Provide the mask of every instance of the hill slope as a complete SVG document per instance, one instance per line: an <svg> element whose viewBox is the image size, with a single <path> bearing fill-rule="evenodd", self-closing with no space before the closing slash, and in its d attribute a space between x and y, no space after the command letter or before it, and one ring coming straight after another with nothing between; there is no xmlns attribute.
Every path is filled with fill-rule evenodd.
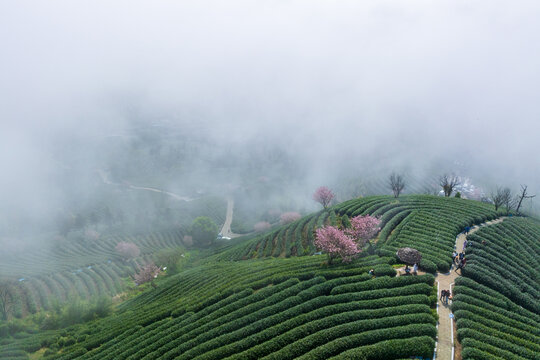
<svg viewBox="0 0 540 360"><path fill-rule="evenodd" d="M408 246L416 248L422 252L424 260L420 267L431 272L438 270L445 272L450 268L452 252L456 235L469 225L496 218L500 214L495 212L492 205L470 200L422 195L410 195L396 199L390 196L376 196L350 200L314 214L305 217L295 222L260 235L231 247L211 260L236 260L252 258L301 256L316 253L313 243L315 229L326 224L341 224L341 216L353 217L367 214L380 217L382 230L378 238L377 248L382 256L393 256L398 248Z"/></svg>
<svg viewBox="0 0 540 360"><path fill-rule="evenodd" d="M428 270L445 269L449 265L456 236L465 226L498 217L491 205L460 199L449 199L427 196L409 196L398 199L380 196L348 201L261 235L236 239L229 244L198 260L180 274L160 279L157 287L119 305L112 316L60 330L21 335L3 340L0 346L0 355L23 358L41 348L52 359L152 359L156 358L203 359L297 358L308 359L348 358L399 359L415 356L430 357L433 353L436 336L434 308L438 293L432 275L394 277L395 249L404 245L420 248L426 260L421 264ZM526 358L536 349L539 332L533 328L538 324L537 271L538 236L540 227L535 220L512 218L499 225L483 228L470 238L474 244L470 253L470 266L457 284L455 310L465 355L475 358L487 354L504 358L502 350L492 350L496 345L522 335L515 356ZM354 216L366 213L381 216L383 227L371 255L367 252L350 264L326 265L326 255L307 256L314 227L329 223L339 224L342 216ZM516 290L507 287L493 288L497 282L486 282L474 277L475 268L497 262L493 259L481 260L480 237L501 238L504 243L517 236L517 245L507 254L516 277L524 280ZM289 239L289 233L300 235L303 256L287 256L281 249L278 257L264 257L242 260L257 247L286 249L295 246ZM483 341L482 330L491 321L499 322L499 340ZM488 318L484 311L494 311L495 306L503 307L496 318ZM472 298L471 292L477 291L488 294ZM471 314L485 316L487 320L473 318ZM375 278L366 272L374 268ZM499 252L493 239L494 252ZM471 311L475 305L481 309Z"/></svg>
<svg viewBox="0 0 540 360"><path fill-rule="evenodd" d="M455 298L452 307L457 320L458 338L462 342L464 359L536 359L540 353L540 265L540 222L525 218L510 218L499 224L489 227L483 228L467 239L472 242L467 251L468 263L463 272L464 276L456 279Z"/></svg>

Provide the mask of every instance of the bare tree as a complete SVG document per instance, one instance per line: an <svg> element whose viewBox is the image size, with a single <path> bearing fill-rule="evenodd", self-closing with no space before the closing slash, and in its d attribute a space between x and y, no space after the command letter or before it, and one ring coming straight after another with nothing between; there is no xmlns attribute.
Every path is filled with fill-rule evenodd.
<svg viewBox="0 0 540 360"><path fill-rule="evenodd" d="M389 185L393 192L395 198L399 197L400 193L401 193L405 186L404 176L400 175L401 174L392 173L389 177Z"/></svg>
<svg viewBox="0 0 540 360"><path fill-rule="evenodd" d="M460 185L460 182L458 177L454 175L451 176L447 174L445 174L439 177L439 184L443 189L445 196L446 197L450 197L456 186Z"/></svg>
<svg viewBox="0 0 540 360"><path fill-rule="evenodd" d="M504 205L506 209L507 214L509 214L513 208L515 204L515 200L512 196L511 191L507 186L506 188L502 189L502 205Z"/></svg>
<svg viewBox="0 0 540 360"><path fill-rule="evenodd" d="M4 320L8 320L8 315L10 311L13 304L13 298L11 292L11 285L7 280L2 280L0 283L0 319Z"/></svg>
<svg viewBox="0 0 540 360"><path fill-rule="evenodd" d="M504 198L503 191L504 189L500 187L497 187L494 192L493 190L490 195L490 198L493 203L495 207L495 211L497 211L500 206L504 205Z"/></svg>
<svg viewBox="0 0 540 360"><path fill-rule="evenodd" d="M530 199L535 197L537 195L528 195L527 192L527 185L521 185L521 194L517 196L519 200L517 200L518 202L516 209L516 213L520 214L519 213L522 203L524 199Z"/></svg>

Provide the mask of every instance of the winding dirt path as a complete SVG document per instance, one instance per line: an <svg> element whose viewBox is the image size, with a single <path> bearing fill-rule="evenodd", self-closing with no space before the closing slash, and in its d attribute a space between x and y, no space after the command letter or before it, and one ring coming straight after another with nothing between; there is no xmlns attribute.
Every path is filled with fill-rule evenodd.
<svg viewBox="0 0 540 360"><path fill-rule="evenodd" d="M178 195L164 190L148 187L136 186L128 183L122 184L112 182L109 178L107 173L102 169L98 169L97 172L102 180L103 184L112 185L125 186L131 189L140 190L150 191L164 194L172 197L178 200L189 202L195 199L187 197ZM243 235L240 234L236 234L231 231L231 226L233 215L234 201L231 197L227 197L227 208L225 221L222 227L220 232L223 237L233 238L238 237Z"/></svg>
<svg viewBox="0 0 540 360"><path fill-rule="evenodd" d="M109 178L107 173L102 169L98 169L97 172L102 180L104 184L111 185L117 185L121 186L123 185L131 189L139 190L143 190L155 192L164 194L172 197L178 200L189 202L194 200L194 198L187 197L178 195L164 190L148 187L143 187L137 186L127 183L123 184L115 183L111 182Z"/></svg>
<svg viewBox="0 0 540 360"><path fill-rule="evenodd" d="M461 345L457 342L455 322L453 320L453 315L450 309L451 300L446 306L440 298L440 291L450 289L453 295L453 285L455 280L460 274L460 269L458 274L455 270L455 266L452 266L449 273L443 274L438 272L435 279L438 283L438 296L437 311L439 315L438 334L436 353L436 360L448 360L461 359ZM504 216L503 217L475 226L469 232L469 234L476 232L482 227L496 224L504 221ZM456 237L456 243L455 248L458 253L462 252L464 242L466 238L466 234L462 233Z"/></svg>
<svg viewBox="0 0 540 360"><path fill-rule="evenodd" d="M187 202L195 200L192 198L182 196L163 190L147 187L141 187L128 184L127 186L132 189L143 190L144 190L161 193L165 194L174 198L178 200L187 201Z"/></svg>
<svg viewBox="0 0 540 360"><path fill-rule="evenodd" d="M228 198L227 199L227 209L225 221L220 232L221 233L223 237L228 237L233 238L241 236L240 234L236 234L231 231L231 226L233 215L234 204L234 200L230 197Z"/></svg>

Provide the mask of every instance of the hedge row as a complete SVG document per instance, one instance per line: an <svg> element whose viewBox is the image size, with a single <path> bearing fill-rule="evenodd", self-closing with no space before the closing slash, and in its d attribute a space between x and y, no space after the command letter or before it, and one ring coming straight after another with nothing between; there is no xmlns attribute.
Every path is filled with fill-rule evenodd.
<svg viewBox="0 0 540 360"><path fill-rule="evenodd" d="M540 224L530 219L509 218L500 223L481 229L468 238L473 243L468 251L468 262L461 277L456 280L455 294L452 307L457 319L458 337L462 342L464 359L486 359L491 358L518 359L537 359L540 352L540 285L538 273L540 271L538 237L540 233Z"/></svg>
<svg viewBox="0 0 540 360"><path fill-rule="evenodd" d="M388 339L409 337L409 334L417 329L432 334L434 338L436 334L435 319L429 314L410 314L393 316L377 320L362 320L354 321L344 324L338 324L330 328L313 333L310 329L302 329L302 338L294 343L285 346L278 351L269 355L264 359L291 359L307 353L313 349L321 347L330 351L337 351L333 354L337 355L340 351L332 350L335 349L347 350L339 343L352 344L359 346L374 343Z"/></svg>
<svg viewBox="0 0 540 360"><path fill-rule="evenodd" d="M433 338L429 336L420 336L416 337L403 339L397 339L382 341L375 344L349 350L330 358L331 360L354 359L363 359L367 360L378 359L395 359L413 357L420 357L428 359L432 357L435 346L435 342Z"/></svg>

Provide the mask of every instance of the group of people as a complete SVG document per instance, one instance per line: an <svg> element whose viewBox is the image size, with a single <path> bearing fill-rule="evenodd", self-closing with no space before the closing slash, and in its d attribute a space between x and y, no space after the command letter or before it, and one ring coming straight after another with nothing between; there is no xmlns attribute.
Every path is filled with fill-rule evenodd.
<svg viewBox="0 0 540 360"><path fill-rule="evenodd" d="M466 259L464 251L459 253L459 255L455 250L453 253L453 262L456 266L455 272L456 270L456 273L458 269L462 269L465 267L467 259Z"/></svg>
<svg viewBox="0 0 540 360"><path fill-rule="evenodd" d="M439 299L443 301L446 304L444 305L448 305L448 300L453 298L452 297L450 290L441 290L440 297Z"/></svg>
<svg viewBox="0 0 540 360"><path fill-rule="evenodd" d="M457 272L458 269L462 269L465 267L467 260L465 256L466 249L468 245L468 241L469 240L465 239L463 245L463 247L462 252L458 253L456 251L454 247L454 249L452 257L453 257L453 261L454 265L456 265L455 271Z"/></svg>
<svg viewBox="0 0 540 360"><path fill-rule="evenodd" d="M412 274L415 275L417 275L418 269L418 264L416 263L414 263L412 270ZM411 275L411 269L407 264L404 270L405 271L405 275Z"/></svg>

